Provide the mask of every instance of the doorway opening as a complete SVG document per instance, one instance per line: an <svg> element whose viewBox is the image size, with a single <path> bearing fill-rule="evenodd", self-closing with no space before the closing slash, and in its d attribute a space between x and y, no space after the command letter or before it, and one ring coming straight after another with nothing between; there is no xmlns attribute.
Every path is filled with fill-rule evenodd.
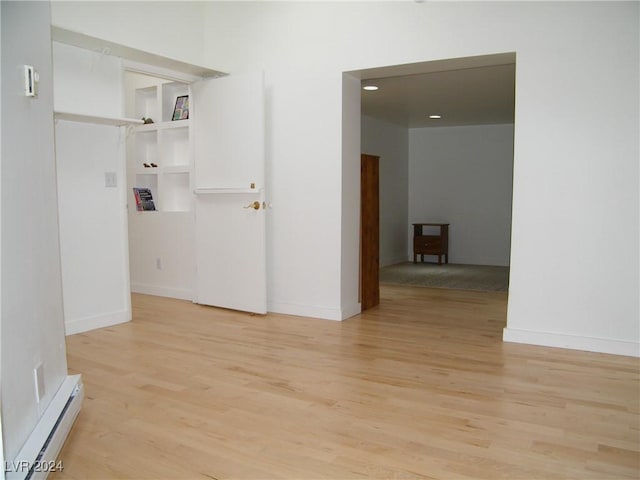
<svg viewBox="0 0 640 480"><path fill-rule="evenodd" d="M377 68L348 73L361 80L361 152L380 156L380 217L379 246L380 282L430 287L493 291L507 290L510 266L510 253L515 93L515 53L497 54ZM414 263L414 223L448 224L448 263L438 264L438 256L418 255L418 262Z"/></svg>

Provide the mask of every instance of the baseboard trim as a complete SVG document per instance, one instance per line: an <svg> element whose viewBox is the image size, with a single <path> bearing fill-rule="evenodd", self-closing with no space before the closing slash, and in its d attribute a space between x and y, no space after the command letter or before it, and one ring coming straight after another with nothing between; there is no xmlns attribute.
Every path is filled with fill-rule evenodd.
<svg viewBox="0 0 640 480"><path fill-rule="evenodd" d="M459 257L453 258L449 255L449 264L469 265L492 266L498 266L509 267L510 265L509 260L505 261L501 259L493 258L485 258L483 259ZM403 258L393 262L394 263L388 263L384 265L379 265L382 267L400 263L413 262L413 255L411 255L407 258ZM432 262L437 260L437 256L431 255L425 255L425 260ZM420 263L420 256L418 256L418 263Z"/></svg>
<svg viewBox="0 0 640 480"><path fill-rule="evenodd" d="M468 265L493 266L510 267L509 259L505 260L500 258L473 258L469 257L467 258L463 257L461 258L459 257L453 258L450 254L449 259L449 263L456 264Z"/></svg>
<svg viewBox="0 0 640 480"><path fill-rule="evenodd" d="M131 290L133 293L137 293L158 296L173 298L184 300L193 300L194 296L192 290L176 288L164 287L159 286L135 283L131 283Z"/></svg>
<svg viewBox="0 0 640 480"><path fill-rule="evenodd" d="M362 312L361 303L356 303L342 308L342 320L344 320L352 317L361 313Z"/></svg>
<svg viewBox="0 0 640 480"><path fill-rule="evenodd" d="M296 304L281 302L268 302L268 312L307 317L330 320L340 321L348 317L343 316L343 311L342 309Z"/></svg>
<svg viewBox="0 0 640 480"><path fill-rule="evenodd" d="M503 329L503 342L509 342L570 349L635 357L640 357L640 343L622 341L618 340L570 335L547 332L542 332L505 328Z"/></svg>
<svg viewBox="0 0 640 480"><path fill-rule="evenodd" d="M118 312L113 312L84 318L65 321L65 333L67 336L92 330L100 328L103 328L127 322L131 320L131 310L125 310Z"/></svg>

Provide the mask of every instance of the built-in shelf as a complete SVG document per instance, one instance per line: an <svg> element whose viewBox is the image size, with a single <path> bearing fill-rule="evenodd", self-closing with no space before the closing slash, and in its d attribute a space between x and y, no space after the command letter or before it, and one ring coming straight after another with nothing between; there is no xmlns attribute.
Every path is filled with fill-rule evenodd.
<svg viewBox="0 0 640 480"><path fill-rule="evenodd" d="M157 167L137 168L135 171L136 174L141 175L156 175L160 173L165 174L191 174L191 169L189 165L175 165L173 166Z"/></svg>
<svg viewBox="0 0 640 480"><path fill-rule="evenodd" d="M181 120L153 123L149 123L145 124L141 121L138 122L138 126L136 127L136 131L142 132L149 131L153 131L165 129L171 129L186 128L190 127L188 118L187 120Z"/></svg>
<svg viewBox="0 0 640 480"><path fill-rule="evenodd" d="M240 188L198 188L193 191L196 195L219 194L236 194L257 193L255 194L261 193L262 189Z"/></svg>
<svg viewBox="0 0 640 480"><path fill-rule="evenodd" d="M134 174L132 187L150 188L158 211L165 212L192 212L193 197L191 181L192 169L189 134L190 121L186 119L182 120L172 120L177 97L188 96L190 92L189 85L181 82L166 81L159 79L151 85L142 85L138 88L134 88L133 104L129 114L139 118L151 118L155 122L136 126L134 130L133 143L130 150L129 165ZM144 165L156 165L150 168Z"/></svg>
<svg viewBox="0 0 640 480"><path fill-rule="evenodd" d="M163 127L164 128L168 129L177 128L185 128L190 126L189 123L189 119L184 119L182 120L176 120L162 123Z"/></svg>
<svg viewBox="0 0 640 480"><path fill-rule="evenodd" d="M178 174L183 173L188 174L191 170L189 165L174 165L170 166L166 166L162 168L163 173L171 173Z"/></svg>
<svg viewBox="0 0 640 480"><path fill-rule="evenodd" d="M56 120L63 120L76 122L98 124L103 125L114 126L137 125L142 125L144 121L134 119L88 115L68 112L62 112L56 111L54 114Z"/></svg>
<svg viewBox="0 0 640 480"><path fill-rule="evenodd" d="M136 132L156 131L158 128L158 124L154 123L150 123L148 124L144 124L136 126Z"/></svg>

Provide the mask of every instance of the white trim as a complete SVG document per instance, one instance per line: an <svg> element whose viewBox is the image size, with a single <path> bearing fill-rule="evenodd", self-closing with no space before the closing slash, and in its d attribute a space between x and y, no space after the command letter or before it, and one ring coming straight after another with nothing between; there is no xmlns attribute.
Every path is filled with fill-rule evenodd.
<svg viewBox="0 0 640 480"><path fill-rule="evenodd" d="M89 317L65 321L65 333L67 336L100 328L103 328L127 322L131 320L131 310L123 310L125 311L107 313Z"/></svg>
<svg viewBox="0 0 640 480"><path fill-rule="evenodd" d="M282 302L268 302L268 312L291 315L309 317L327 320L341 321L345 318L341 309L327 307L295 304Z"/></svg>
<svg viewBox="0 0 640 480"><path fill-rule="evenodd" d="M344 320L352 317L361 313L362 312L361 303L356 303L342 308L342 320Z"/></svg>
<svg viewBox="0 0 640 480"><path fill-rule="evenodd" d="M548 332L542 332L523 330L508 328L504 328L503 333L503 342L511 342L536 345L571 349L636 357L640 357L640 342L633 342L602 338L588 337Z"/></svg>
<svg viewBox="0 0 640 480"><path fill-rule="evenodd" d="M132 293L137 293L179 299L192 301L194 297L192 290L183 289L177 288L165 287L135 283L131 283L131 289Z"/></svg>

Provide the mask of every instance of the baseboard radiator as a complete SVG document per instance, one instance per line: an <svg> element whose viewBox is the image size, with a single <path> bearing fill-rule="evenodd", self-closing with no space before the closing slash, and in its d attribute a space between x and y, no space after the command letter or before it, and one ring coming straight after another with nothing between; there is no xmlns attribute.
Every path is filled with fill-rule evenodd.
<svg viewBox="0 0 640 480"><path fill-rule="evenodd" d="M35 480L46 479L49 473L60 469L62 465L56 460L80 410L84 394L80 375L73 375L66 378L25 444L14 460L5 459L5 480Z"/></svg>

